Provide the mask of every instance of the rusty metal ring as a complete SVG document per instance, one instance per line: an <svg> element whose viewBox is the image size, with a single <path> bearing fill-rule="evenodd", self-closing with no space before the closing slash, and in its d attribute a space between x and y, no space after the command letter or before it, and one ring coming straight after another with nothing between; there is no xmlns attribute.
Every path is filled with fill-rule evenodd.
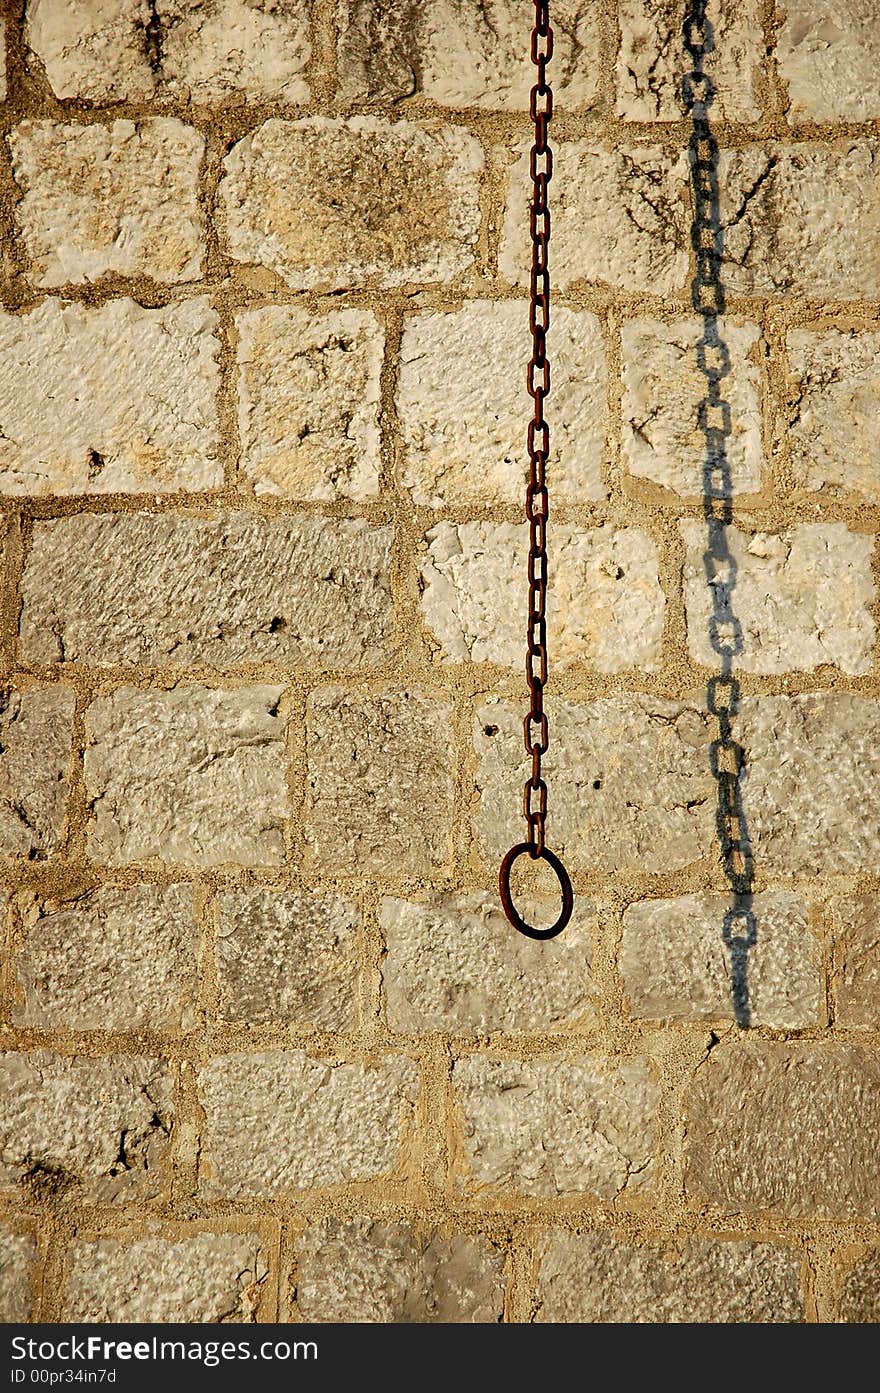
<svg viewBox="0 0 880 1393"><path fill-rule="evenodd" d="M532 845L526 841L512 846L502 861L499 874L499 887L502 906L509 922L517 931L534 940L552 939L563 931L569 922L573 908L573 892L569 875L559 858L545 846L538 856L534 856ZM562 906L559 916L553 925L545 929L538 929L528 924L519 913L513 902L510 887L510 876L514 862L523 854L528 854L534 859L544 859L556 875L562 894Z"/></svg>

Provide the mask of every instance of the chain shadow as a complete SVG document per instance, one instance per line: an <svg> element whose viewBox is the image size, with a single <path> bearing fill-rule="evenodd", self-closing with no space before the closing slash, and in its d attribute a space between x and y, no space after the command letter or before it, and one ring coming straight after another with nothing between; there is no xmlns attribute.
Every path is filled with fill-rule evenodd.
<svg viewBox="0 0 880 1393"><path fill-rule="evenodd" d="M708 115L715 96L714 84L704 69L705 56L714 48L713 28L706 16L706 0L690 0L683 25L684 46L693 66L682 78L682 96L691 124L688 155L693 201L691 240L696 260L696 273L691 284L692 307L703 319L703 332L696 346L698 368L705 380L705 392L698 407L698 424L703 437L702 498L708 536L703 561L712 602L708 636L721 670L708 681L706 695L708 711L718 720L718 735L710 745L710 763L717 790L716 825L732 901L723 919L722 940L729 953L730 987L733 1015L739 1027L748 1028L751 1022L748 965L749 954L757 942L757 924L753 906L754 860L742 799L742 784L746 769L744 748L733 738L733 722L740 705L740 686L733 666L743 647L742 627L733 607L737 567L728 542L733 513L733 493L727 443L731 434L731 406L724 394L724 381L731 373L730 353L722 335L725 295L722 277L723 230L719 205L718 149Z"/></svg>

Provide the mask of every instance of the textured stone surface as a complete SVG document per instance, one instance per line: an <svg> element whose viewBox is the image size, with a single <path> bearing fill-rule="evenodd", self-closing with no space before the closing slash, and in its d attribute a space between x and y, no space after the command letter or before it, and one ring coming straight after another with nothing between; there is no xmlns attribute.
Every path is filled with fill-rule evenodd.
<svg viewBox="0 0 880 1393"><path fill-rule="evenodd" d="M421 313L405 319L401 348L397 408L404 446L404 482L416 503L433 506L491 501L521 502L528 473L525 430L523 369L528 349L528 310L522 302L476 300L451 313ZM605 352L599 322L592 313L554 306L549 341L552 364L552 430L548 468L556 498L579 502L605 497L601 468L605 436L606 400Z"/></svg>
<svg viewBox="0 0 880 1393"><path fill-rule="evenodd" d="M390 1029L405 1032L442 1031L461 1033L502 1031L519 1032L559 1028L594 1019L590 932L596 921L592 905L578 897L575 914L564 936L536 944L518 936L514 942L496 896L477 892L468 894L436 894L423 903L388 897L380 902L379 919L388 947L382 970ZM521 906L536 915L530 922L551 922L557 905L538 900Z"/></svg>
<svg viewBox="0 0 880 1393"><path fill-rule="evenodd" d="M74 709L74 692L66 686L5 693L0 701L0 855L44 856L58 849L63 832L67 798L67 777L71 754L71 725Z"/></svg>
<svg viewBox="0 0 880 1393"><path fill-rule="evenodd" d="M199 278L203 248L202 222L197 199L199 167L205 144L202 135L170 117L138 121L118 120L109 125L67 126L48 121L23 122L10 136L14 174L23 194L15 213L39 285L46 287L95 281L107 273L129 276L147 276L166 284Z"/></svg>
<svg viewBox="0 0 880 1393"><path fill-rule="evenodd" d="M5 1224L0 1224L0 1323L28 1322L32 1314L33 1298L31 1279L36 1257L36 1244L33 1236L13 1233Z"/></svg>
<svg viewBox="0 0 880 1393"><path fill-rule="evenodd" d="M620 7L621 44L617 61L617 114L626 119L640 121L680 119L687 112L682 99L682 77L693 68L693 61L684 48L682 32L682 9L674 0L622 0ZM713 94L710 113L713 120L754 121L761 116L759 79L763 41L759 0L711 0L706 6L706 18L711 26L713 44L702 65L712 82Z"/></svg>
<svg viewBox="0 0 880 1393"><path fill-rule="evenodd" d="M880 217L880 154L875 143L846 137L827 147L811 144L750 146L722 153L719 165L724 256L722 275L727 293L750 295L802 295L814 298L849 299L876 299L880 294L880 253L874 231Z"/></svg>
<svg viewBox="0 0 880 1393"><path fill-rule="evenodd" d="M351 872L358 865L370 873L415 874L443 866L449 861L452 801L451 704L416 690L398 690L375 694L350 693L337 686L315 690L309 698L307 742L309 763L306 832L313 862L317 867Z"/></svg>
<svg viewBox="0 0 880 1393"><path fill-rule="evenodd" d="M297 1304L305 1321L376 1323L499 1322L504 1311L503 1257L484 1238L436 1233L418 1233L406 1224L383 1224L364 1217L349 1223L330 1218L311 1226L297 1243L298 1273L296 1287Z"/></svg>
<svg viewBox="0 0 880 1393"><path fill-rule="evenodd" d="M392 1171L400 1164L403 1136L411 1117L418 1084L418 1069L409 1059L387 1055L376 1069L312 1059L299 1051L278 1052L253 1055L239 1054L213 1059L200 1073L200 1088L207 1121L201 1160L204 1186L210 1194L275 1196L296 1189L363 1180Z"/></svg>
<svg viewBox="0 0 880 1393"><path fill-rule="evenodd" d="M635 1018L695 1021L705 1019L732 1018L730 954L721 941L724 917L731 904L730 896L706 893L673 900L649 900L631 905L625 913L620 968L631 1013ZM818 1025L822 991L820 946L808 927L808 908L799 897L783 890L755 895L754 908L758 940L748 953L746 972L750 1025L798 1029Z"/></svg>
<svg viewBox="0 0 880 1393"><path fill-rule="evenodd" d="M792 874L843 873L876 869L880 853L880 703L851 693L823 692L790 697L770 696L743 699L738 733L746 750L748 777L744 790L744 804L756 857L763 870Z"/></svg>
<svg viewBox="0 0 880 1393"><path fill-rule="evenodd" d="M876 1162L876 1138L880 1121L880 1062L872 1052L853 1045L750 1043L715 1049L695 1074L688 1101L685 1185L689 1193L723 1206L727 1212L764 1210L794 1216L875 1218L880 1210L880 1190Z"/></svg>
<svg viewBox="0 0 880 1393"><path fill-rule="evenodd" d="M880 1323L880 1252L876 1251L870 1253L848 1273L844 1281L840 1297L840 1320L849 1323Z"/></svg>
<svg viewBox="0 0 880 1393"><path fill-rule="evenodd" d="M379 409L384 333L373 313L352 308L315 316L291 306L269 306L238 315L239 417L243 472L258 494L271 494L308 500L370 497L378 492L380 460Z"/></svg>
<svg viewBox="0 0 880 1393"><path fill-rule="evenodd" d="M708 764L709 720L695 705L667 702L635 693L584 703L553 700L547 704L552 739L544 770L552 785L566 791L553 805L550 842L556 852L580 867L606 871L629 869L652 872L681 868L704 857L712 842L714 827L714 785ZM478 708L474 734L478 762L476 784L480 802L473 816L481 853L493 863L521 836L521 791L526 772L520 704L493 698Z"/></svg>
<svg viewBox="0 0 880 1393"><path fill-rule="evenodd" d="M147 99L154 95L211 103L233 95L254 100L278 98L297 103L309 97L303 71L311 52L307 8L295 1L256 4L246 0L84 0L28 0L26 42L43 63L55 96L82 98L98 102Z"/></svg>
<svg viewBox="0 0 880 1393"><path fill-rule="evenodd" d="M196 945L191 887L180 884L168 886L101 887L67 904L35 898L20 905L27 934L15 961L21 1000L13 1003L13 1018L20 1024L49 1028L63 1027L77 1030L192 1029L196 1023Z"/></svg>
<svg viewBox="0 0 880 1393"><path fill-rule="evenodd" d="M559 666L581 661L606 673L634 667L653 672L659 666L665 604L658 573L659 559L655 542L640 529L614 529L608 526L587 530L562 524L552 527L553 579L548 598L548 642ZM422 610L427 627L438 644L441 661L492 662L521 669L527 608L523 579L527 569L528 529L526 524L458 523L441 522L427 533L428 551L421 569Z"/></svg>
<svg viewBox="0 0 880 1393"><path fill-rule="evenodd" d="M609 1199L626 1190L638 1190L650 1181L659 1090L644 1060L636 1059L616 1065L606 1060L586 1058L572 1061L494 1062L478 1055L455 1063L452 1076L464 1126L465 1148L473 1182L498 1186L535 1196L585 1192Z"/></svg>
<svg viewBox="0 0 880 1393"><path fill-rule="evenodd" d="M799 1254L793 1249L751 1242L718 1242L697 1238L687 1239L681 1246L653 1244L640 1246L624 1243L605 1233L573 1234L558 1230L548 1235L543 1245L537 1292L539 1322L687 1323L800 1322L803 1318Z"/></svg>
<svg viewBox="0 0 880 1393"><path fill-rule="evenodd" d="M781 7L783 18L776 43L776 60L790 98L788 121L810 120L823 121L865 121L880 116L880 34L874 0L799 0L786 0Z"/></svg>
<svg viewBox="0 0 880 1393"><path fill-rule="evenodd" d="M340 35L338 60L341 96L348 101L374 100L395 101L418 95L444 106L522 111L528 107L528 93L534 80L518 0L437 0L339 0ZM552 17L554 36L553 74L554 98L561 108L591 106L597 94L599 71L599 9L589 0L557 0Z"/></svg>
<svg viewBox="0 0 880 1393"><path fill-rule="evenodd" d="M22 315L0 314L0 492L7 494L59 495L118 492L163 492L214 487L222 483L215 404L218 343L214 333L217 318L205 298L191 299L153 311L121 298L96 309L51 298Z"/></svg>
<svg viewBox="0 0 880 1393"><path fill-rule="evenodd" d="M219 519L128 514L80 515L37 524L23 582L24 607L20 625L23 648L28 657L41 662L74 661L92 664L192 665L203 661L217 666L260 661L354 667L381 661L393 621L388 573L392 530L357 520L330 520L324 517L264 518L227 512Z"/></svg>
<svg viewBox="0 0 880 1393"><path fill-rule="evenodd" d="M143 1057L89 1058L65 1057L46 1051L0 1054L0 1183L7 1187L21 1186L33 1198L47 1198L68 1193L89 1201L147 1199L161 1194L167 1182L168 1150L173 1111L173 1081L163 1061Z"/></svg>
<svg viewBox="0 0 880 1393"><path fill-rule="evenodd" d="M224 893L218 899L217 970L221 994L220 1015L227 1020L257 1023L276 1020L340 1031L352 1028L357 970L357 933L361 915L353 900L341 896L248 888Z"/></svg>
<svg viewBox="0 0 880 1393"><path fill-rule="evenodd" d="M115 1239L79 1240L72 1243L65 1259L65 1274L62 1297L64 1320L75 1322L103 1322L238 1323L254 1321L268 1269L257 1234L198 1233L175 1242L153 1237L127 1242Z"/></svg>
<svg viewBox="0 0 880 1393"><path fill-rule="evenodd" d="M834 942L834 961L833 982L836 1023L847 1028L862 1028L876 1030L880 1024L880 901L875 893L833 898L829 904Z"/></svg>
<svg viewBox="0 0 880 1393"><path fill-rule="evenodd" d="M403 121L391 123L374 116L356 116L347 121L319 116L292 122L271 119L236 144L225 160L220 195L230 252L239 261L259 264L277 272L294 288L330 288L371 284L394 286L411 282L446 283L471 266L479 219L478 180L483 158L479 142L462 130L448 126L428 129Z"/></svg>
<svg viewBox="0 0 880 1393"><path fill-rule="evenodd" d="M706 376L699 370L696 345L702 333L702 323L695 316L669 324L652 318L626 321L622 328L623 383L623 454L628 471L683 496L697 496L703 493L706 462L706 440L698 419L700 403L707 393ZM733 493L756 492L761 487L763 458L760 403L762 342L760 327L751 323L738 323L722 318L718 322L718 335L725 345L732 370L721 382L721 393L730 406L731 428L725 445Z"/></svg>
<svg viewBox="0 0 880 1393"><path fill-rule="evenodd" d="M125 687L94 702L86 712L85 779L93 818L89 832L89 856L115 865L152 858L202 865L236 862L246 865L278 865L283 858L283 822L288 810L284 766L284 722L278 714L280 687L258 686L224 690L182 686L169 691L143 691Z"/></svg>
<svg viewBox="0 0 880 1393"><path fill-rule="evenodd" d="M742 671L765 673L811 670L828 663L851 675L865 675L872 670L876 631L871 609L876 594L871 570L874 536L850 531L844 523L807 523L780 533L744 533L729 527L726 536L735 567L732 607L742 628L742 649L735 662ZM706 523L688 520L680 525L687 552L683 576L689 650L695 661L713 669L719 662L711 646L709 629L712 601L703 558L707 545ZM713 573L725 580L727 574L712 563Z"/></svg>
<svg viewBox="0 0 880 1393"><path fill-rule="evenodd" d="M606 150L589 142L570 141L555 150L551 202L554 285L565 288L593 281L626 290L665 294L683 289L688 265L687 166L683 156L674 160L652 145ZM528 231L529 155L526 150L510 172L510 187L499 261L500 272L515 284L527 284L530 259Z"/></svg>
<svg viewBox="0 0 880 1393"><path fill-rule="evenodd" d="M874 427L880 407L880 334L855 331L792 329L785 338L789 373L789 405L787 425L795 481L808 490L836 489L861 495L874 504L880 502L880 440Z"/></svg>

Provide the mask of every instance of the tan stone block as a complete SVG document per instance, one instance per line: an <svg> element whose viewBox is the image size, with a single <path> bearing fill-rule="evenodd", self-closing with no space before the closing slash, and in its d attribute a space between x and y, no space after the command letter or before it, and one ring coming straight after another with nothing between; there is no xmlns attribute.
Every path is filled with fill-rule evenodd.
<svg viewBox="0 0 880 1393"><path fill-rule="evenodd" d="M816 1218L875 1218L880 1210L880 1190L876 1162L876 1138L880 1121L880 1063L874 1053L861 1047L828 1043L792 1044L761 1042L717 1048L695 1074L687 1103L685 1188L691 1197L720 1205L726 1213L768 1211L775 1214Z"/></svg>
<svg viewBox="0 0 880 1393"><path fill-rule="evenodd" d="M124 298L93 309L51 298L22 315L0 314L0 408L3 412L3 434L0 440L0 492L7 494L157 493L218 487L222 482L215 400L219 344L214 332L218 318L205 298L194 298L152 311Z"/></svg>
<svg viewBox="0 0 880 1393"><path fill-rule="evenodd" d="M715 789L709 766L710 718L694 704L669 702L634 694L581 703L554 699L547 703L551 741L543 766L552 793L548 823L548 844L573 867L604 871L631 870L652 872L679 869L703 859L713 842ZM493 864L522 836L522 788L528 772L522 732L523 704L494 699L479 706L474 727L479 804L472 819L481 855Z"/></svg>
<svg viewBox="0 0 880 1393"><path fill-rule="evenodd" d="M620 967L630 1011L635 1018L692 1021L732 1018L730 953L721 940L725 914L731 905L731 896L705 893L675 899L649 900L632 904L625 913ZM808 906L797 896L784 890L756 894L753 905L758 939L747 955L746 970L750 1024L782 1029L801 1029L818 1025L822 991L820 946L808 927Z"/></svg>
<svg viewBox="0 0 880 1393"><path fill-rule="evenodd" d="M109 125L63 126L48 120L23 122L10 135L14 173L22 194L15 213L38 286L48 287L94 282L109 272L124 276L147 276L164 284L198 279L203 251L202 220L198 203L198 176L205 141L197 131L169 117L138 121L118 120Z"/></svg>
<svg viewBox="0 0 880 1393"><path fill-rule="evenodd" d="M690 1238L679 1245L671 1242L638 1245L621 1242L608 1233L573 1234L559 1229L548 1234L542 1247L538 1292L537 1322L704 1323L799 1322L805 1319L800 1274L802 1263L797 1250L770 1244Z"/></svg>
<svg viewBox="0 0 880 1393"><path fill-rule="evenodd" d="M385 936L387 951L382 966L390 1030L405 1032L449 1031L455 1034L552 1030L595 1021L594 986L590 976L591 948L590 933L596 924L593 906L579 897L566 934L538 944L512 934L495 895L476 892L468 894L434 894L425 903L387 897L380 902L379 920ZM552 922L556 905L535 899L521 903L534 922Z"/></svg>
<svg viewBox="0 0 880 1393"><path fill-rule="evenodd" d="M6 1187L23 1186L36 1199L69 1194L88 1201L144 1200L159 1196L167 1186L169 1141L173 1115L173 1081L163 1061L144 1057L86 1058L62 1056L43 1050L0 1055L0 1183Z"/></svg>
<svg viewBox="0 0 880 1393"><path fill-rule="evenodd" d="M634 319L622 324L623 383L623 455L628 472L686 497L702 496L707 459L706 438L699 422L700 403L707 396L707 381L698 364L697 343L703 332L702 323L695 317L668 323L653 319ZM718 320L718 335L725 345L730 361L730 374L721 380L720 393L730 408L730 434L725 443L732 493L756 492L761 489L763 457L761 415L761 332L757 324ZM714 361L711 350L706 351L707 364Z"/></svg>
<svg viewBox="0 0 880 1393"><path fill-rule="evenodd" d="M834 970L832 980L835 1006L834 1017L836 1023L846 1028L877 1029L880 1022L880 902L877 895L869 892L860 895L832 898L830 902L831 923L834 940Z"/></svg>
<svg viewBox="0 0 880 1393"><path fill-rule="evenodd" d="M403 120L391 123L374 116L357 116L347 120L317 116L293 122L271 119L235 145L223 164L226 172L219 189L230 253L238 261L269 267L298 289L370 285L397 286L413 282L449 284L472 266L479 221L478 180L484 159L478 141L456 126L422 127Z"/></svg>
<svg viewBox="0 0 880 1393"><path fill-rule="evenodd" d="M589 141L560 142L554 157L554 179L551 187L552 239L551 261L555 285L565 289L592 283L660 295L683 291L688 270L689 216L687 204L688 169L683 155L674 160L658 147L636 146L607 150ZM499 262L500 272L515 285L527 284L531 254L528 234L529 154L526 149L510 172L510 184Z"/></svg>
<svg viewBox="0 0 880 1393"><path fill-rule="evenodd" d="M312 1059L297 1050L253 1055L237 1054L215 1058L200 1073L200 1090L206 1117L206 1132L201 1157L204 1192L211 1195L273 1197L295 1190L360 1181L391 1172L400 1164L404 1129L410 1124L420 1071L409 1059L387 1055L376 1068Z"/></svg>
<svg viewBox="0 0 880 1393"><path fill-rule="evenodd" d="M875 425L880 406L880 334L850 331L794 329L785 337L789 372L789 405L787 431L796 483L811 491L839 490L859 494L875 505L880 501L880 444Z"/></svg>
<svg viewBox="0 0 880 1393"><path fill-rule="evenodd" d="M89 857L116 865L158 858L201 866L231 862L246 865L279 865L284 858L283 825L288 812L285 770L284 720L277 714L282 688L266 686L223 690L181 686L165 692L122 688L93 702L86 712L85 778L93 816L88 839Z"/></svg>
<svg viewBox="0 0 880 1393"><path fill-rule="evenodd" d="M135 514L83 514L36 524L23 582L22 645L28 657L39 662L185 666L205 662L221 667L248 662L277 662L294 665L365 667L384 660L393 623L389 575L392 528L372 526L363 520L333 520L323 517L265 518L226 512L221 519Z"/></svg>
<svg viewBox="0 0 880 1393"><path fill-rule="evenodd" d="M281 1021L340 1031L352 1029L357 975L357 938L360 916L356 902L342 896L248 888L226 892L218 897L217 968L221 996L220 1018L254 1023Z"/></svg>
<svg viewBox="0 0 880 1393"><path fill-rule="evenodd" d="M790 101L787 116L789 121L866 121L880 116L880 37L874 0L798 0L786 0L776 44L775 56L780 75L787 85Z"/></svg>
<svg viewBox="0 0 880 1393"><path fill-rule="evenodd" d="M36 1261L37 1251L35 1239L31 1235L14 1233L6 1224L0 1224L0 1320L4 1323L23 1323L32 1319L34 1300L32 1277Z"/></svg>
<svg viewBox="0 0 880 1393"><path fill-rule="evenodd" d="M66 904L37 900L21 904L26 934L15 961L21 1000L13 1003L13 1017L19 1024L52 1029L97 1030L167 1029L190 1030L195 1026L197 993L196 946L191 887L179 884L168 886L101 887Z"/></svg>
<svg viewBox="0 0 880 1393"><path fill-rule="evenodd" d="M873 1250L847 1274L840 1294L840 1321L848 1323L880 1323L880 1252Z"/></svg>
<svg viewBox="0 0 880 1393"><path fill-rule="evenodd" d="M586 1193L609 1199L644 1187L651 1180L659 1090L643 1058L619 1063L589 1057L568 1061L496 1062L476 1055L455 1062L453 1080L464 1129L464 1142L472 1182L534 1196Z"/></svg>
<svg viewBox="0 0 880 1393"><path fill-rule="evenodd" d="M684 47L681 8L670 0L622 0L620 11L621 42L617 60L617 114L630 121L679 120L688 112L682 97L682 79L693 69L693 60ZM710 0L705 9L712 35L712 46L703 61L702 69L712 81L712 96L708 111L712 120L755 121L761 116L759 77L764 44L759 0Z"/></svg>
<svg viewBox="0 0 880 1393"><path fill-rule="evenodd" d="M504 1310L503 1256L481 1237L418 1232L406 1224L383 1224L363 1216L348 1223L332 1218L311 1225L297 1243L296 1303L305 1321L381 1323L499 1323Z"/></svg>
<svg viewBox="0 0 880 1393"><path fill-rule="evenodd" d="M372 497L378 492L380 463L380 383L385 337L377 318L368 311L348 309L315 316L291 306L268 306L238 315L239 423L242 445L242 469L257 493L311 500Z"/></svg>
<svg viewBox="0 0 880 1393"><path fill-rule="evenodd" d="M62 840L67 804L67 779L72 743L71 726L75 701L73 691L67 687L51 687L6 693L0 706L0 854L10 856L43 857L57 850Z"/></svg>
<svg viewBox="0 0 880 1393"><path fill-rule="evenodd" d="M404 447L404 483L416 503L434 506L499 501L522 503L527 479L526 424L533 413L526 392L524 369L530 346L527 305L521 301L474 300L454 312L418 314L406 317L401 345L397 408ZM552 361L551 427L548 472L556 498L581 503L607 496L600 472L605 443L606 399L605 351L598 319L592 313L555 306L547 347Z"/></svg>
<svg viewBox="0 0 880 1393"><path fill-rule="evenodd" d="M73 1241L66 1255L62 1300L63 1319L73 1322L147 1323L244 1323L254 1321L268 1271L259 1236L251 1233L199 1233L176 1241L155 1237L126 1241L110 1238Z"/></svg>
<svg viewBox="0 0 880 1393"><path fill-rule="evenodd" d="M740 671L777 674L789 671L811 671L828 663L853 676L871 672L876 629L871 610L876 596L871 567L874 537L852 531L843 523L805 523L779 533L745 533L733 527L727 529L727 545L735 568L731 607L741 625L741 650L735 658ZM710 668L719 666L709 635L714 603L703 560L708 543L706 523L690 520L679 524L686 551L684 586L689 654L697 662ZM727 582L731 567L711 561L712 574ZM737 642L732 626L719 624L722 641Z"/></svg>
<svg viewBox="0 0 880 1393"><path fill-rule="evenodd" d="M451 704L415 689L363 694L328 686L310 694L307 720L309 766L305 834L314 866L351 874L358 868L373 874L420 874L449 864L452 799Z"/></svg>

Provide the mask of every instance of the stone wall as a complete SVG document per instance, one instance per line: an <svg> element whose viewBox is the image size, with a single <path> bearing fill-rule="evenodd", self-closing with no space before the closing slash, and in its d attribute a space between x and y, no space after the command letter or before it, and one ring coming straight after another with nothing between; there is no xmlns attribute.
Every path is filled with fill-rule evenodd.
<svg viewBox="0 0 880 1393"><path fill-rule="evenodd" d="M871 0L710 0L724 247L737 611L742 623L743 800L754 845L758 939L748 958L751 1029L735 1025L721 924L729 898L717 841L706 683L711 674L696 340L679 0L556 0L553 378L550 843L571 865L577 898L571 928L540 946L514 936L497 908L497 861L522 834L525 395L529 3L510 0L7 0L0 206L0 492L3 498L1 838L6 915L0 1072L1 1307L6 1320L880 1320L880 732L875 535L880 517L880 26ZM545 883L517 887L545 909Z"/></svg>

